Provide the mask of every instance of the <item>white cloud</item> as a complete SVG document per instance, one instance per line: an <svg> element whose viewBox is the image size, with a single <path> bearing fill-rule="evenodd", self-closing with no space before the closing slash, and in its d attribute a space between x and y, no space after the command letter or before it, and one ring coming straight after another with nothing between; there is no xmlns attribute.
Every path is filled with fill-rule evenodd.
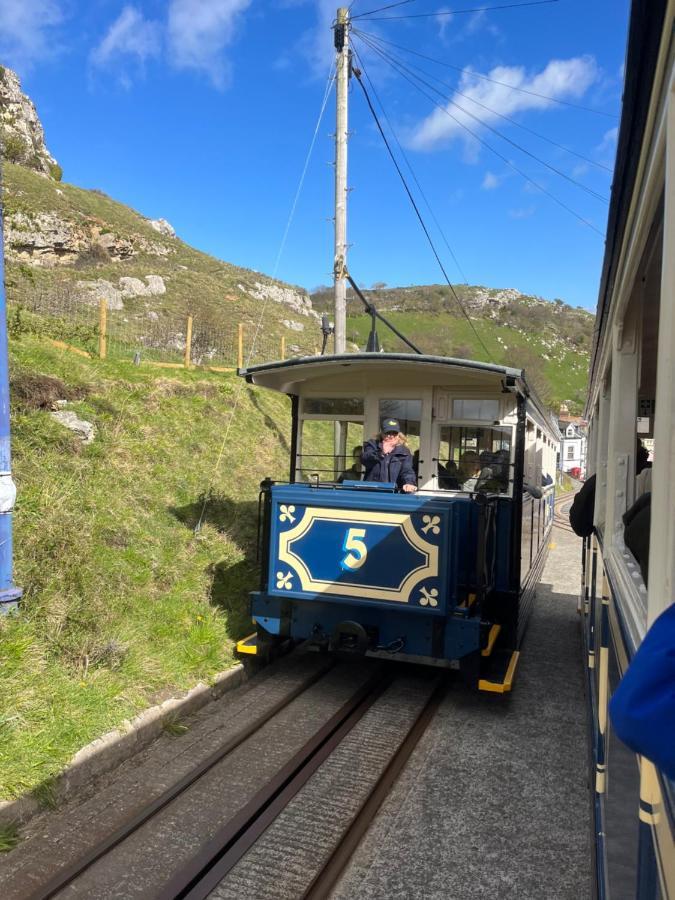
<svg viewBox="0 0 675 900"><path fill-rule="evenodd" d="M493 190L497 188L500 184L501 180L498 176L491 172L487 171L482 182L481 186L483 190Z"/></svg>
<svg viewBox="0 0 675 900"><path fill-rule="evenodd" d="M455 17L449 10L447 7L441 6L438 11L440 13L444 13L445 15L440 16L438 20L438 37L445 42L446 36L446 32Z"/></svg>
<svg viewBox="0 0 675 900"><path fill-rule="evenodd" d="M509 210L508 214L510 218L517 220L525 219L530 217L535 214L536 209L534 206L530 206L526 208L513 209Z"/></svg>
<svg viewBox="0 0 675 900"><path fill-rule="evenodd" d="M54 29L63 22L64 16L62 7L58 0L0 0L0 59L8 66L23 71L30 69L35 63L51 55L54 51Z"/></svg>
<svg viewBox="0 0 675 900"><path fill-rule="evenodd" d="M251 0L171 0L168 15L168 38L171 61L176 68L196 70L207 74L217 88L225 88L229 75L229 66L223 51L234 39L244 11L250 6Z"/></svg>
<svg viewBox="0 0 675 900"><path fill-rule="evenodd" d="M614 151L615 149L618 137L618 126L616 126L607 131L603 136L602 140L596 149L598 153L602 154Z"/></svg>
<svg viewBox="0 0 675 900"><path fill-rule="evenodd" d="M316 19L315 25L303 33L300 38L298 49L308 60L311 66L313 74L317 77L325 77L335 53L332 28L336 13L336 3L332 0L314 0ZM364 51L365 49L362 44L358 50Z"/></svg>
<svg viewBox="0 0 675 900"><path fill-rule="evenodd" d="M474 13L469 20L465 28L465 35L470 36L478 33L483 30L485 30L494 37L499 37L501 33L498 27L489 20L486 10L482 9Z"/></svg>
<svg viewBox="0 0 675 900"><path fill-rule="evenodd" d="M539 73L528 75L522 66L498 66L489 72L490 81L477 78L468 67L463 71L458 91L444 109L438 108L416 126L410 139L411 146L420 150L430 150L466 132L463 125L475 132L481 129L474 116L489 123L499 120L499 116L472 102L472 98L503 115L512 115L518 112L533 109L544 110L554 105L553 99L579 98L596 79L598 74L595 59L586 56L562 60L553 60ZM516 86L520 91L513 91L508 85Z"/></svg>
<svg viewBox="0 0 675 900"><path fill-rule="evenodd" d="M110 27L103 39L90 55L90 60L95 66L104 67L126 56L141 64L145 63L148 59L159 56L161 48L161 27L158 22L147 20L138 9L132 6L125 6L119 16ZM124 79L128 81L128 75Z"/></svg>

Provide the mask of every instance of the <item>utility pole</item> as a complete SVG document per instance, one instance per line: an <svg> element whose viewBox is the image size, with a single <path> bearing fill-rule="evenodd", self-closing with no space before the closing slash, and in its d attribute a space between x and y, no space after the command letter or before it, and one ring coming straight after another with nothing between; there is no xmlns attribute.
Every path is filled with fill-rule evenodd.
<svg viewBox="0 0 675 900"><path fill-rule="evenodd" d="M350 73L349 28L349 8L338 8L336 23L334 27L334 43L337 54L336 67L336 130L335 139L336 145L335 168L335 239L334 272L335 312L334 350L336 354L344 354L346 347L346 288L347 284L344 274L347 258L347 152L348 130L348 93Z"/></svg>

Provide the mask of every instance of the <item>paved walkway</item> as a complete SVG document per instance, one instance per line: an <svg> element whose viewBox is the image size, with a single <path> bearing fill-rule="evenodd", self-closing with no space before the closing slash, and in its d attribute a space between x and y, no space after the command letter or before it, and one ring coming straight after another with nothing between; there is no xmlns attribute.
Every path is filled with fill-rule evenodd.
<svg viewBox="0 0 675 900"><path fill-rule="evenodd" d="M492 898L522 900L584 900L591 897L591 846L586 717L579 617L575 608L580 579L581 541L572 534L555 527L550 552L521 657L512 695L471 694L459 688L448 696L334 892L335 899L387 898L465 900Z"/></svg>

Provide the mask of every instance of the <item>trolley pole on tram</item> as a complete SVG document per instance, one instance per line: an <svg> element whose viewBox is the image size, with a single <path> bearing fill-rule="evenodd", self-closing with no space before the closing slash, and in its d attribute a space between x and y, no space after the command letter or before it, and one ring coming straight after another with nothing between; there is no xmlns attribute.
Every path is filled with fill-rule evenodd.
<svg viewBox="0 0 675 900"><path fill-rule="evenodd" d="M17 608L23 591L13 584L13 560L12 517L16 494L16 489L11 473L9 389L7 327L5 292L4 255L3 194L2 160L0 158L0 615L5 614Z"/></svg>
<svg viewBox="0 0 675 900"><path fill-rule="evenodd" d="M344 354L346 347L346 292L347 282L344 274L347 260L347 154L348 128L348 93L350 73L349 28L349 9L344 7L337 10L337 18L334 27L334 43L337 54L336 65L336 129L335 140L336 144L335 167L335 232L334 277L335 312L334 333L334 350L336 354Z"/></svg>

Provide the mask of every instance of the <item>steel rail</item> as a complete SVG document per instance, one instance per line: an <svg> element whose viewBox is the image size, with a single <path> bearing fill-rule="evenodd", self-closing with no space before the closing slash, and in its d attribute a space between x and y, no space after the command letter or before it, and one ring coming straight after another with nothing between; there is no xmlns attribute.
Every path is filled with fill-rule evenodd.
<svg viewBox="0 0 675 900"><path fill-rule="evenodd" d="M245 806L231 820L221 827L209 842L178 872L165 885L160 895L163 900L204 900L225 877L293 798L380 696L391 682L391 676L380 672L357 691Z"/></svg>
<svg viewBox="0 0 675 900"><path fill-rule="evenodd" d="M572 500L575 495L575 492L569 492L562 495L554 501L554 508L553 525L567 532L574 533L574 532L569 523L568 519L564 518L562 512L562 506Z"/></svg>
<svg viewBox="0 0 675 900"><path fill-rule="evenodd" d="M357 813L335 849L303 896L303 900L321 900L328 896L374 819L377 813L436 713L447 691L449 677L445 675L438 678L436 687L422 709L405 738L381 775L374 788Z"/></svg>
<svg viewBox="0 0 675 900"><path fill-rule="evenodd" d="M309 678L301 683L286 696L270 707L266 712L244 727L198 765L152 801L136 812L102 840L73 861L59 870L43 885L30 896L29 900L49 900L74 881L95 863L126 839L188 789L211 769L242 744L293 701L317 682L334 667L336 661L330 660Z"/></svg>

